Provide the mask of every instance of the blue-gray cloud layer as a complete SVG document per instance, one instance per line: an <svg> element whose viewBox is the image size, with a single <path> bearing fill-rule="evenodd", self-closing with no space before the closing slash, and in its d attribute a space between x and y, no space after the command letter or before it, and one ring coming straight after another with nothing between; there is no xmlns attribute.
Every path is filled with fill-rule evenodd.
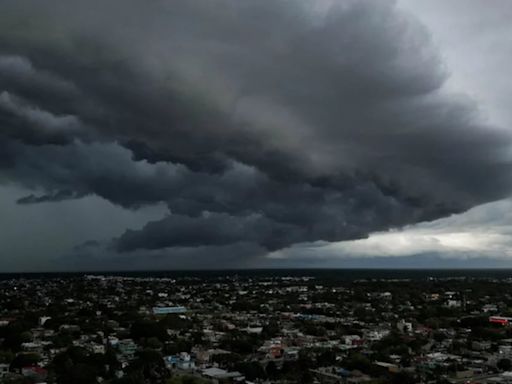
<svg viewBox="0 0 512 384"><path fill-rule="evenodd" d="M165 217L116 238L110 248L122 252L178 247L204 247L248 243L272 251L298 243L321 240L334 241L367 237L370 232L445 216L508 195L511 185L510 135L481 121L475 104L465 96L448 94L442 89L447 75L426 30L414 19L396 9L394 2L354 1L327 2L258 0L180 1L112 0L108 1L7 0L1 3L0 28L0 178L43 193L21 197L20 205L77 198L94 194L127 208L163 202L170 208Z"/></svg>

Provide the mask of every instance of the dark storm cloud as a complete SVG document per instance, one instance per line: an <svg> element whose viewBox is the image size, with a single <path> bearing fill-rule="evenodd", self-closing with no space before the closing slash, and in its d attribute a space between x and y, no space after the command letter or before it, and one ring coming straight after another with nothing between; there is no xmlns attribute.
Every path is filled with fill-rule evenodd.
<svg viewBox="0 0 512 384"><path fill-rule="evenodd" d="M53 193L49 194L45 194L40 196L36 196L33 194L23 197L17 200L17 204L31 204L47 202L56 202L73 199L79 198L85 196L74 191L64 190L58 190Z"/></svg>
<svg viewBox="0 0 512 384"><path fill-rule="evenodd" d="M19 200L26 204L74 198L95 194L128 208L165 201L171 214L136 231L128 231L113 242L118 251L175 247L221 246L237 243L254 243L270 251L301 242L321 240L332 241L365 237L369 232L440 217L510 193L510 136L480 120L476 106L464 96L447 95L441 88L447 76L426 31L414 20L398 11L392 2L342 1L332 4L322 1L162 1L146 2L131 0L105 2L6 0L0 20L0 150L1 177L41 192Z"/></svg>
<svg viewBox="0 0 512 384"><path fill-rule="evenodd" d="M236 243L222 246L175 247L163 250L144 250L127 253L120 253L111 249L105 250L104 244L84 244L76 248L75 252L53 261L57 264L62 266L66 270L100 271L113 270L138 270L181 269L189 270L196 269L228 269L261 268L262 257L267 252L253 243ZM265 265L268 267L273 265Z"/></svg>
<svg viewBox="0 0 512 384"><path fill-rule="evenodd" d="M60 116L56 116L51 113L32 106L23 100L4 91L0 93L0 124L5 127L4 134L13 138L17 138L31 144L65 144L70 142L83 128L79 120L74 116L68 115Z"/></svg>
<svg viewBox="0 0 512 384"><path fill-rule="evenodd" d="M142 231L127 231L119 240L117 244L120 251L132 250L140 248L157 249L173 246L190 247L209 245L221 246L245 241L258 243L270 250L274 250L303 239L300 235L293 239L286 239L287 236L295 236L301 232L302 228L294 228L293 226L274 222L264 217L258 216L253 216L238 218L224 214L209 214L199 217L182 216L174 214L160 221L148 223Z"/></svg>

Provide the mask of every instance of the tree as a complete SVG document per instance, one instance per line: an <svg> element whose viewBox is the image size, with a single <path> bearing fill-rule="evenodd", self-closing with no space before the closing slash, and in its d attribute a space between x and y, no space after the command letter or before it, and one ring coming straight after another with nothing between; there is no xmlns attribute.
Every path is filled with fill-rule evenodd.
<svg viewBox="0 0 512 384"><path fill-rule="evenodd" d="M99 366L98 357L90 354L85 348L74 346L67 349L66 351L55 356L52 365L57 375L57 383L62 384L72 383L81 384L91 384L96 382L96 377L101 374Z"/></svg>
<svg viewBox="0 0 512 384"><path fill-rule="evenodd" d="M132 338L138 340L142 338L149 338L153 337L157 338L161 341L164 341L168 339L168 336L166 330L163 325L157 322L149 320L140 320L133 323L130 332Z"/></svg>
<svg viewBox="0 0 512 384"><path fill-rule="evenodd" d="M191 324L190 323L190 322L176 314L168 314L158 322L164 328L165 328L176 330L180 330L189 329Z"/></svg>
<svg viewBox="0 0 512 384"><path fill-rule="evenodd" d="M347 358L348 359L344 360L344 365L346 369L352 370L356 369L365 373L369 372L371 368L371 363L369 359L363 355L359 353L355 353Z"/></svg>
<svg viewBox="0 0 512 384"><path fill-rule="evenodd" d="M24 377L20 377L16 376L17 377L6 377L2 379L2 383L5 384L32 384L32 381L28 378Z"/></svg>
<svg viewBox="0 0 512 384"><path fill-rule="evenodd" d="M500 359L497 364L497 368L503 371L510 371L512 368L512 362L510 359L504 358L502 359Z"/></svg>
<svg viewBox="0 0 512 384"><path fill-rule="evenodd" d="M193 346L191 342L188 340L180 338L179 338L172 342L167 342L164 347L164 352L169 355L173 355L177 354L181 352L190 352Z"/></svg>
<svg viewBox="0 0 512 384"><path fill-rule="evenodd" d="M126 376L112 381L112 384L144 384L145 382L143 375L140 373L133 373Z"/></svg>
<svg viewBox="0 0 512 384"><path fill-rule="evenodd" d="M22 368L24 367L36 365L41 359L41 357L36 353L19 353L13 360L10 365L10 370L13 371L18 371Z"/></svg>
<svg viewBox="0 0 512 384"><path fill-rule="evenodd" d="M147 339L145 344L147 348L155 349L159 350L160 349L164 346L163 345L158 338L154 337L151 337Z"/></svg>
<svg viewBox="0 0 512 384"><path fill-rule="evenodd" d="M310 371L304 371L301 376L301 380L300 382L304 384L309 384L314 382L314 379Z"/></svg>
<svg viewBox="0 0 512 384"><path fill-rule="evenodd" d="M25 342L30 341L31 337L30 331L30 324L20 321L16 321L8 324L7 326L0 328L0 338L4 338L3 345L3 349L9 349L15 351L19 351L22 343Z"/></svg>
<svg viewBox="0 0 512 384"><path fill-rule="evenodd" d="M60 376L57 381L58 383L67 384L71 383L76 384L93 384L97 382L96 378L97 374L95 367L87 364L80 363L73 366L71 370L67 371L65 375Z"/></svg>
<svg viewBox="0 0 512 384"><path fill-rule="evenodd" d="M221 339L220 344L221 348L243 355L252 353L255 348L259 345L261 341L256 337L239 332L233 332L226 335Z"/></svg>
<svg viewBox="0 0 512 384"><path fill-rule="evenodd" d="M10 351L0 351L0 363L9 363L14 359L15 355Z"/></svg>
<svg viewBox="0 0 512 384"><path fill-rule="evenodd" d="M276 364L272 361L270 361L267 365L265 369L267 377L271 378L275 378L277 376L278 372L278 370Z"/></svg>
<svg viewBox="0 0 512 384"><path fill-rule="evenodd" d="M172 378L167 381L167 384L204 384L208 383L207 381L200 378L188 375L183 375L185 376L176 376Z"/></svg>
<svg viewBox="0 0 512 384"><path fill-rule="evenodd" d="M254 361L252 362L244 362L240 363L235 366L237 371L241 372L246 378L250 380L261 379L266 379L266 373L262 366L258 362Z"/></svg>
<svg viewBox="0 0 512 384"><path fill-rule="evenodd" d="M327 366L334 365L336 362L336 353L332 350L327 349L318 354L317 359L317 365L320 366Z"/></svg>
<svg viewBox="0 0 512 384"><path fill-rule="evenodd" d="M391 382L394 384L412 384L417 383L417 381L415 377L409 373L404 371L402 371L393 375L392 378Z"/></svg>
<svg viewBox="0 0 512 384"><path fill-rule="evenodd" d="M280 328L278 324L274 319L267 324L263 327L262 331L261 336L264 339L269 339L274 337L278 335L280 331Z"/></svg>
<svg viewBox="0 0 512 384"><path fill-rule="evenodd" d="M137 352L136 358L130 365L129 369L133 374L138 373L142 374L145 379L151 382L155 382L163 377L167 376L167 372L163 358L161 352L151 349L144 349L144 350Z"/></svg>

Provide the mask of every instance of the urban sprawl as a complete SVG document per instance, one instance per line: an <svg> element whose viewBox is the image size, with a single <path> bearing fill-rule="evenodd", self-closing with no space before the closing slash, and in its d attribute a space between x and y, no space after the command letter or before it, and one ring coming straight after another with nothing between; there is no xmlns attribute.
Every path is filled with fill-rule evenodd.
<svg viewBox="0 0 512 384"><path fill-rule="evenodd" d="M512 328L508 326L512 316L512 279L452 278L339 280L332 278L300 276L246 276L176 277L170 278L86 275L66 277L12 279L0 281L0 383L117 384L276 383L512 383Z"/></svg>

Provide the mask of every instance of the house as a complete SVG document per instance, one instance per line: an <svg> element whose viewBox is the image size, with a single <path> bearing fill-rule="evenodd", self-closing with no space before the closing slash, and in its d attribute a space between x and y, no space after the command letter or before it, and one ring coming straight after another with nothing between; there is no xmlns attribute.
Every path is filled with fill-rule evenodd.
<svg viewBox="0 0 512 384"><path fill-rule="evenodd" d="M236 371L227 371L223 369L217 368L208 368L201 371L201 374L205 377L212 380L215 383L223 383L242 382L245 378L240 372Z"/></svg>
<svg viewBox="0 0 512 384"><path fill-rule="evenodd" d="M191 370L195 368L195 360L191 356L191 355L185 352L181 352L179 355L175 355L167 356L164 359L167 367L171 369Z"/></svg>
<svg viewBox="0 0 512 384"><path fill-rule="evenodd" d="M5 364L1 363L0 366L0 378L2 378L6 376L9 372L9 364Z"/></svg>
<svg viewBox="0 0 512 384"><path fill-rule="evenodd" d="M117 344L117 348L122 358L126 359L127 360L132 360L135 356L135 354L137 350L137 344L131 339L122 339L124 340L120 340Z"/></svg>
<svg viewBox="0 0 512 384"><path fill-rule="evenodd" d="M25 377L26 377L30 378L34 380L34 382L38 383L42 382L47 378L48 374L47 370L38 366L30 366L28 367L23 367L21 370L21 374Z"/></svg>

